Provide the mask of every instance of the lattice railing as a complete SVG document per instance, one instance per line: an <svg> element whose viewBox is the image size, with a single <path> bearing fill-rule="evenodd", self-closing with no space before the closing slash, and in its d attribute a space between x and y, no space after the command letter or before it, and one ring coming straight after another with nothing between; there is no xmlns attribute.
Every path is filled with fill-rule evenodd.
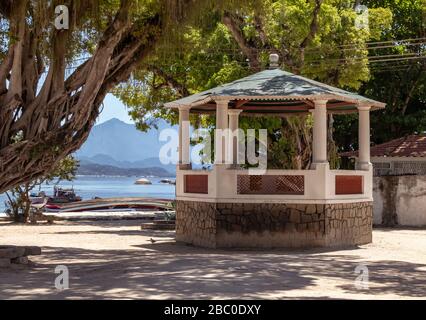
<svg viewBox="0 0 426 320"><path fill-rule="evenodd" d="M237 175L237 194L259 194L270 195L279 194L304 195L304 175Z"/></svg>

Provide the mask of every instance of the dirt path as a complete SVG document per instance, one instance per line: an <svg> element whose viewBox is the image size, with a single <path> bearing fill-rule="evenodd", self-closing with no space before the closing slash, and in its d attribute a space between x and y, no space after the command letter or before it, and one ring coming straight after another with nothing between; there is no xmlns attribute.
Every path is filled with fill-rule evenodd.
<svg viewBox="0 0 426 320"><path fill-rule="evenodd" d="M426 298L426 230L374 230L374 244L348 250L327 251L313 250L296 251L276 250L262 251L232 250L209 250L174 244L173 232L141 231L139 221L97 222L63 222L53 225L25 226L0 224L0 243L11 245L37 245L43 247L43 255L32 258L37 267L23 270L0 269L0 298L38 299L87 298L103 299L108 298L127 299L144 298L160 299L175 298L270 298L275 299L292 298L334 298L357 299L408 298ZM60 291L54 287L55 276L54 270L57 265L64 265L68 267L70 275L68 290ZM356 288L355 283L356 275L355 268L360 264L367 266L369 274L369 289ZM149 242L152 237L156 243Z"/></svg>

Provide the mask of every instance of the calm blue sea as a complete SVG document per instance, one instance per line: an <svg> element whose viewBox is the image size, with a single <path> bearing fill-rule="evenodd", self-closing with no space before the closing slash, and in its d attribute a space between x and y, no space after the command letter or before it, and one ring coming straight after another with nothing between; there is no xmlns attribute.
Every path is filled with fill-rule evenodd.
<svg viewBox="0 0 426 320"><path fill-rule="evenodd" d="M149 178L153 185L135 185L136 177L106 177L84 176L79 176L72 182L61 182L59 186L68 188L73 187L78 195L87 200L97 197L105 198L110 197L146 197L172 199L175 199L175 186L173 185L159 183L162 178ZM53 185L43 185L41 190L46 192L46 194L51 195L53 194ZM0 216L4 210L4 203L7 198L5 194L0 194ZM175 180L175 177L170 177L169 179ZM38 189L33 191L38 193Z"/></svg>

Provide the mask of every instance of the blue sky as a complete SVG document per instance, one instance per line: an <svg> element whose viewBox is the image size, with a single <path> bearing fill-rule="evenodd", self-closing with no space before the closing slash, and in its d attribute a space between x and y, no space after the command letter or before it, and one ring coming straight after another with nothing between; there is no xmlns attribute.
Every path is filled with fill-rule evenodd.
<svg viewBox="0 0 426 320"><path fill-rule="evenodd" d="M97 124L99 124L109 120L113 118L116 118L124 122L129 123L135 123L128 114L126 106L112 94L108 94L104 101L104 107L98 119L97 120Z"/></svg>

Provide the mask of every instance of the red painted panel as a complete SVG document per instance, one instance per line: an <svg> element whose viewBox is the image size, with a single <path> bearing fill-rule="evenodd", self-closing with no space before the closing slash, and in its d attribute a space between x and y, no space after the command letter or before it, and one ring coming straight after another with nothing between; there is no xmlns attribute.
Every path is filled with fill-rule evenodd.
<svg viewBox="0 0 426 320"><path fill-rule="evenodd" d="M335 177L335 191L336 195L361 194L363 193L363 177L361 176L343 175L339 175Z"/></svg>
<svg viewBox="0 0 426 320"><path fill-rule="evenodd" d="M184 186L184 193L189 193L208 194L208 175L185 175Z"/></svg>

